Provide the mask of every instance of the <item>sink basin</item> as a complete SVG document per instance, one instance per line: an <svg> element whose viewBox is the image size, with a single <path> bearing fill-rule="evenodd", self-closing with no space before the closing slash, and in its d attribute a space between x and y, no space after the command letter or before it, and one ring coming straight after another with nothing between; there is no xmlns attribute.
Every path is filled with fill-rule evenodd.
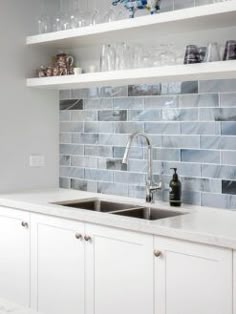
<svg viewBox="0 0 236 314"><path fill-rule="evenodd" d="M130 217L134 218L138 218L148 220L156 220L160 219L173 217L175 216L184 215L185 213L176 212L174 211L164 210L152 208L142 207L143 208L138 208L134 209L119 211L113 213L113 214Z"/></svg>
<svg viewBox="0 0 236 314"><path fill-rule="evenodd" d="M150 208L139 205L123 203L111 201L104 200L97 198L92 198L84 200L76 201L68 201L57 203L55 204L67 207L76 208L93 211L114 214L133 218L137 218L147 220L155 220L173 217L186 214L184 213L173 211L154 208Z"/></svg>
<svg viewBox="0 0 236 314"><path fill-rule="evenodd" d="M94 211L101 212L109 212L118 211L126 209L133 209L138 207L140 206L136 206L128 204L116 202L107 201L99 199L89 199L91 200L86 200L71 202L58 203L56 204L68 207L77 208Z"/></svg>

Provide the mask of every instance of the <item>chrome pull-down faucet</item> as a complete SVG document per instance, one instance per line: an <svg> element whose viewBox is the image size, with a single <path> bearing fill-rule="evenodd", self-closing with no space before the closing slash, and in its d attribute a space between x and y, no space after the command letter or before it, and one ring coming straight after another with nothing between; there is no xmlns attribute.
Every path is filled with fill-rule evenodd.
<svg viewBox="0 0 236 314"><path fill-rule="evenodd" d="M123 164L127 164L129 156L130 149L133 141L135 137L141 136L142 137L146 140L148 149L148 153L147 157L148 165L147 175L146 184L146 202L151 203L155 202L154 201L154 192L158 190L161 190L162 186L161 182L157 184L153 182L153 178L152 159L152 146L150 140L147 136L146 134L137 132L130 135L129 138L124 155L122 162Z"/></svg>

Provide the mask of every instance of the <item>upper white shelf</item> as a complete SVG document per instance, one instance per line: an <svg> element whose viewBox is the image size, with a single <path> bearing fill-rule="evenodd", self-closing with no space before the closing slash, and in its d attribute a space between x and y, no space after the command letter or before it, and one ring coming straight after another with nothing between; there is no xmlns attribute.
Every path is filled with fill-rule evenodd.
<svg viewBox="0 0 236 314"><path fill-rule="evenodd" d="M121 20L97 25L63 31L32 36L27 37L27 45L38 45L52 47L58 49L85 46L101 43L108 43L116 41L132 39L138 36L139 40L147 36L156 38L160 34L164 34L184 32L189 32L202 30L220 28L236 26L236 0L230 0L232 1L223 2L186 9L179 10L153 15L149 15L132 19Z"/></svg>
<svg viewBox="0 0 236 314"><path fill-rule="evenodd" d="M106 72L94 73L90 73L78 75L60 76L56 77L36 78L27 79L27 87L34 87L59 90L64 89L89 88L93 87L112 86L122 86L136 84L151 84L166 81L186 81L199 80L222 79L229 79L236 78L236 60L232 61L226 61L207 63L184 65L168 66L149 68Z"/></svg>

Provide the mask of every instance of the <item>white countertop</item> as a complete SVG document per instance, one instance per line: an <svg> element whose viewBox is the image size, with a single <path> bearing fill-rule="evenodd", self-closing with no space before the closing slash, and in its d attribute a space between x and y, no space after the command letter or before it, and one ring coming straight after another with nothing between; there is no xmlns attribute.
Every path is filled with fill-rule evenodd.
<svg viewBox="0 0 236 314"><path fill-rule="evenodd" d="M8 313L17 314L39 314L39 313L23 307L15 304L4 299L1 299L0 297L0 314L10 314Z"/></svg>
<svg viewBox="0 0 236 314"><path fill-rule="evenodd" d="M144 205L145 202L139 199L134 199L116 196L104 195L73 190L59 189L35 191L16 194L0 195L0 206L10 207L31 212L97 224L150 234L168 237L212 245L229 248L236 249L236 212L223 209L217 209L186 205L178 209L169 206L168 203L157 202L151 206L163 209L185 212L189 214L154 221L150 221L134 218L124 217L107 213L94 212L88 210L78 209L52 204L53 203L74 200L78 200L96 197L109 200L112 200L140 205Z"/></svg>

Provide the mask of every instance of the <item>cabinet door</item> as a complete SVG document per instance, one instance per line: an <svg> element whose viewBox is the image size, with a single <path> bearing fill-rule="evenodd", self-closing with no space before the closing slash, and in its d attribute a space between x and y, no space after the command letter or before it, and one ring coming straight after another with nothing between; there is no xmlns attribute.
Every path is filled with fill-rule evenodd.
<svg viewBox="0 0 236 314"><path fill-rule="evenodd" d="M87 242L85 247L86 255L86 284L86 298L87 314L153 314L153 284L154 280L153 273L153 237L147 235L98 226L86 225L86 235L90 236L91 240Z"/></svg>
<svg viewBox="0 0 236 314"><path fill-rule="evenodd" d="M19 211L9 208L0 207L0 252L1 256L0 261L0 296L13 302L29 307L30 270L30 264L29 266L30 258L29 254L30 246L29 223L29 217L28 213Z"/></svg>
<svg viewBox="0 0 236 314"><path fill-rule="evenodd" d="M155 248L161 252L160 256L155 258L155 281L156 291L155 314L232 314L232 251L230 250L195 244L174 240L155 237Z"/></svg>
<svg viewBox="0 0 236 314"><path fill-rule="evenodd" d="M84 224L72 221L37 215L32 215L32 239L31 243L32 261L31 273L32 281L32 305L34 309L45 314L84 314L84 242L82 237L84 232Z"/></svg>

